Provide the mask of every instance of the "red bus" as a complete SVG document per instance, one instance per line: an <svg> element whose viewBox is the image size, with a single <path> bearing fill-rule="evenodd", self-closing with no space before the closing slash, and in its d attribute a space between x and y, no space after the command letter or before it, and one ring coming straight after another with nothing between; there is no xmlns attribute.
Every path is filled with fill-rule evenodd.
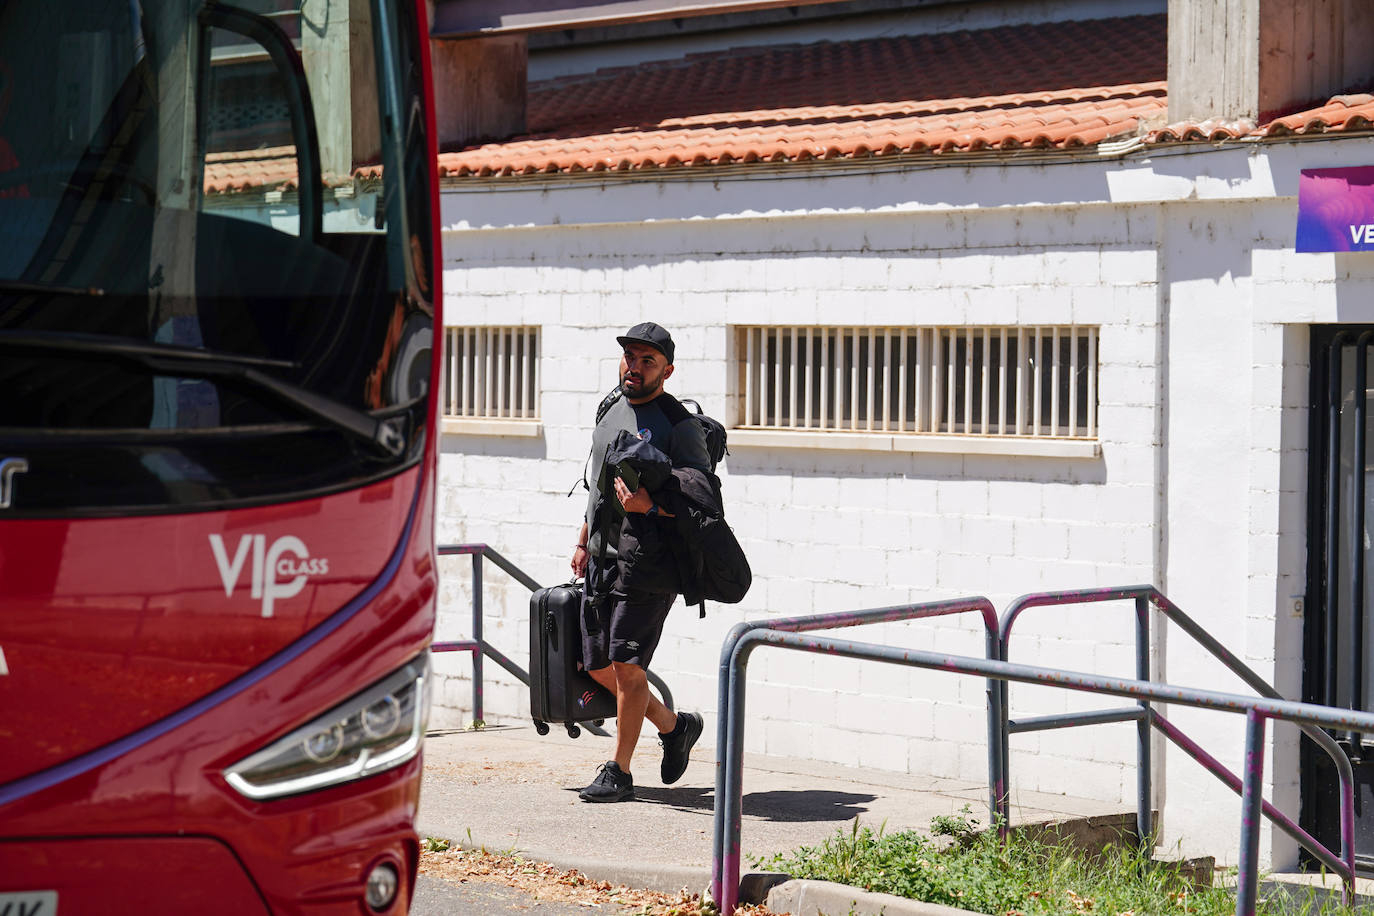
<svg viewBox="0 0 1374 916"><path fill-rule="evenodd" d="M433 526L437 433L439 295L434 128L424 4L415 0L78 0L43 2L0 2L0 913L403 913L410 903L418 857L416 817L436 587Z"/></svg>

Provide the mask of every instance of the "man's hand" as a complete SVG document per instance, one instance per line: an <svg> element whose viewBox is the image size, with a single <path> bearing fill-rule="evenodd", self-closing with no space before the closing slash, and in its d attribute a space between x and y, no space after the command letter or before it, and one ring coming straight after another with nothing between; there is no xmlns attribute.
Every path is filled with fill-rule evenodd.
<svg viewBox="0 0 1374 916"><path fill-rule="evenodd" d="M589 551L587 547L589 536L588 526L584 521L578 533L571 562L571 567L575 578L585 577L589 562Z"/></svg>
<svg viewBox="0 0 1374 916"><path fill-rule="evenodd" d="M615 490L621 504L627 513L645 513L653 506L653 500L648 491L642 486L632 493L621 477L616 477L614 481Z"/></svg>

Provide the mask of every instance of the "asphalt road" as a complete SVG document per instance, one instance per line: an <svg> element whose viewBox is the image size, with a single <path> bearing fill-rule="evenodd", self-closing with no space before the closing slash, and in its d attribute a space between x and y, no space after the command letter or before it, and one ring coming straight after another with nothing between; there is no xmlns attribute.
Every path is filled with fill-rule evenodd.
<svg viewBox="0 0 1374 916"><path fill-rule="evenodd" d="M589 908L581 904L540 900L535 895L497 883L471 881L459 883L422 875L418 879L410 913L414 916L587 916ZM606 908L598 908L597 912L613 912Z"/></svg>

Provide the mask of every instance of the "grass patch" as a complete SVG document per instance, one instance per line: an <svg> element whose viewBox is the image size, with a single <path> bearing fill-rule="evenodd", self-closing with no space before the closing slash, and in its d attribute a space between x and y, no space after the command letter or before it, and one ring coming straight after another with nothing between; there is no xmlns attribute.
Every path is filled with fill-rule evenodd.
<svg viewBox="0 0 1374 916"><path fill-rule="evenodd" d="M1109 846L1094 856L1052 839L1014 832L1005 844L994 830L982 830L965 807L964 814L937 818L932 823L933 838L911 831L888 833L855 823L818 846L754 860L756 867L787 873L794 877L835 882L869 890L999 916L1061 916L1065 914L1104 914L1108 916L1156 916L1163 914L1230 916L1237 906L1233 892L1223 887L1197 887L1179 864L1150 860L1132 844ZM1333 916L1352 913L1373 914L1374 909L1361 907L1354 911L1341 906L1339 898L1311 888L1291 889L1262 898L1257 913L1273 916Z"/></svg>

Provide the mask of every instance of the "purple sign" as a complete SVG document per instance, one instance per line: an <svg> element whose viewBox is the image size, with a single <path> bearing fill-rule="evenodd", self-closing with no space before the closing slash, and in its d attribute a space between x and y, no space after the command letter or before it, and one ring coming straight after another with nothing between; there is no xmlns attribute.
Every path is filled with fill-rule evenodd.
<svg viewBox="0 0 1374 916"><path fill-rule="evenodd" d="M1358 251L1374 251L1374 166L1345 168L1305 169L1301 171L1299 183L1299 210L1295 249L1300 252Z"/></svg>

